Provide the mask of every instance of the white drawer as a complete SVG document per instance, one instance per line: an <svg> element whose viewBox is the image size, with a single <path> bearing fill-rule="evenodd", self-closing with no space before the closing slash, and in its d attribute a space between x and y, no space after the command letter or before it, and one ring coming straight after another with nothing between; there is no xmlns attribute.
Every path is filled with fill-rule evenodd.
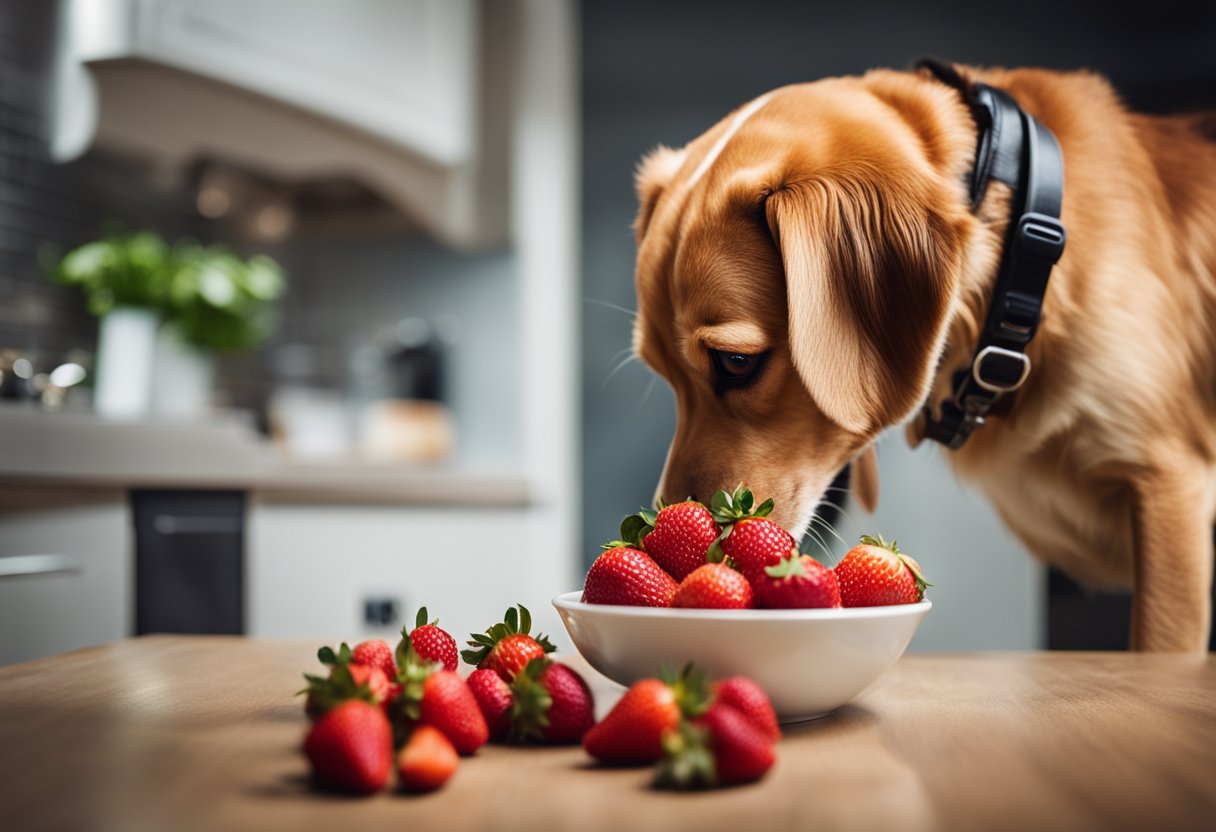
<svg viewBox="0 0 1216 832"><path fill-rule="evenodd" d="M14 507L12 499L0 502L0 666L120 639L129 634L131 539L126 498L116 492L73 500L53 499L50 505Z"/></svg>

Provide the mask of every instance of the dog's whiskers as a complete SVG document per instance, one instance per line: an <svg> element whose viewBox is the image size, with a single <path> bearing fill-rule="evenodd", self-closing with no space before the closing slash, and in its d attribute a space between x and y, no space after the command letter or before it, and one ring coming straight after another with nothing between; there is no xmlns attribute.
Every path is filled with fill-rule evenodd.
<svg viewBox="0 0 1216 832"><path fill-rule="evenodd" d="M615 375L626 366L639 360L636 354L631 353L628 355L615 366L611 370L606 377L601 385L601 390L605 388Z"/></svg>
<svg viewBox="0 0 1216 832"><path fill-rule="evenodd" d="M628 315L632 318L636 318L637 314L636 310L632 310L604 300L593 298L584 298L583 302L600 305L614 310L622 312Z"/></svg>

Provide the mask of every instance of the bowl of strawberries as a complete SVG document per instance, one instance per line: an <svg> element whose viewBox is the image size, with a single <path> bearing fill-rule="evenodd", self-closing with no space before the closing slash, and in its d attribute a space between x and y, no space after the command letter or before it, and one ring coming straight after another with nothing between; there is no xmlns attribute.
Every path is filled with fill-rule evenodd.
<svg viewBox="0 0 1216 832"><path fill-rule="evenodd" d="M714 676L746 675L762 685L783 723L818 718L857 697L881 677L903 653L932 603L923 597L928 584L918 563L892 542L867 535L831 569L799 551L794 537L767 517L774 505L770 499L757 505L749 490L718 491L709 506L690 500L629 516L622 522L621 539L611 541L590 568L582 590L557 595L553 601L576 648L594 669L624 686L654 675L662 667L679 667L691 661Z"/></svg>

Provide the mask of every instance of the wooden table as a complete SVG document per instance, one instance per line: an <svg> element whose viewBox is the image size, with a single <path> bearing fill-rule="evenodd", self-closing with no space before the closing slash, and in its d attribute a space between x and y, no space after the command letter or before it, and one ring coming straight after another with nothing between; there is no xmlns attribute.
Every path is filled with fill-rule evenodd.
<svg viewBox="0 0 1216 832"><path fill-rule="evenodd" d="M148 637L0 669L0 828L7 830L358 829L632 830L903 829L1152 829L1216 828L1216 663L1214 659L1120 654L1012 653L906 656L876 688L829 718L791 728L779 747L777 767L758 785L692 795L651 792L648 769L597 770L579 748L484 748L440 793L418 798L387 792L364 800L316 793L309 790L306 763L298 750L306 727L299 700L292 695L315 660L313 643L206 637ZM618 694L600 676L596 679L601 714Z"/></svg>

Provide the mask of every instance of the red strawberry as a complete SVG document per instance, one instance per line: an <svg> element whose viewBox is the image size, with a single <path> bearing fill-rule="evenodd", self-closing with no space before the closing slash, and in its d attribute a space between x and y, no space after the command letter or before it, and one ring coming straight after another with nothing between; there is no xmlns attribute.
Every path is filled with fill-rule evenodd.
<svg viewBox="0 0 1216 832"><path fill-rule="evenodd" d="M542 633L535 637L530 635L531 619L529 611L522 605L518 605L518 611L514 608L508 608L504 616L504 621L492 626L483 634L471 634L469 644L470 648L461 652L461 656L466 662L479 668L495 670L506 681L510 682L532 659L541 658L556 648Z"/></svg>
<svg viewBox="0 0 1216 832"><path fill-rule="evenodd" d="M372 704L382 704L391 693L389 682L378 671L373 674L372 669L352 663L352 651L346 643L342 643L337 651L327 646L320 648L317 655L320 662L330 668L327 676L304 674L308 685L298 693L306 694L305 711L309 718L314 720L341 703L355 698Z"/></svg>
<svg viewBox="0 0 1216 832"><path fill-rule="evenodd" d="M372 793L384 787L392 769L393 756L391 727L382 710L364 701L350 700L337 705L319 718L310 730L305 740L304 749L317 779L336 788L362 794Z"/></svg>
<svg viewBox="0 0 1216 832"><path fill-rule="evenodd" d="M417 613L415 630L409 631L402 629L402 639L397 648L397 659L400 664L405 642L407 638L415 652L423 659L441 664L445 670L454 671L458 664L457 647L455 639L438 625L438 620L428 623L427 607L421 607Z"/></svg>
<svg viewBox="0 0 1216 832"><path fill-rule="evenodd" d="M429 724L443 732L461 755L472 754L488 740L489 730L478 703L465 681L456 672L437 669L435 664L419 657L405 638L406 649L399 656L402 691L390 710L397 745L403 745L412 730L419 724Z"/></svg>
<svg viewBox="0 0 1216 832"><path fill-rule="evenodd" d="M515 679L512 685L514 700L511 716L511 735L520 740L536 739L554 743L578 743L594 723L594 702L590 689L581 675L566 666L544 658L532 660Z"/></svg>
<svg viewBox="0 0 1216 832"><path fill-rule="evenodd" d="M775 763L775 753L772 741L753 725L738 711L729 705L720 702L712 705L704 715L691 722L683 723L679 731L667 734L664 741L664 760L660 765L656 779L656 785L672 788L696 788L734 785L754 781L763 776Z"/></svg>
<svg viewBox="0 0 1216 832"><path fill-rule="evenodd" d="M349 668L351 676L357 686L367 685L375 703L383 706L389 697L393 686L380 668L352 663Z"/></svg>
<svg viewBox="0 0 1216 832"><path fill-rule="evenodd" d="M722 563L710 563L696 569L681 582L673 599L672 607L736 609L751 608L753 600L753 590L746 578L739 572Z"/></svg>
<svg viewBox="0 0 1216 832"><path fill-rule="evenodd" d="M841 595L836 574L808 555L795 556L791 554L776 565L767 567L753 582L757 607L766 608L820 608L841 606Z"/></svg>
<svg viewBox="0 0 1216 832"><path fill-rule="evenodd" d="M431 674L424 682L420 707L420 723L432 725L444 733L461 755L470 755L487 742L489 735L488 727L477 702L464 680L453 671L440 670Z"/></svg>
<svg viewBox="0 0 1216 832"><path fill-rule="evenodd" d="M476 700L489 728L490 739L500 739L505 736L510 726L510 714L514 699L510 687L497 672L489 669L476 669L468 676L467 683Z"/></svg>
<svg viewBox="0 0 1216 832"><path fill-rule="evenodd" d="M608 549L595 560L586 577L582 599L584 603L638 606L670 607L678 584L647 554L635 548L608 544Z"/></svg>
<svg viewBox="0 0 1216 832"><path fill-rule="evenodd" d="M681 714L700 713L709 699L704 675L688 666L678 679L644 679L631 686L608 714L585 735L583 745L588 754L601 761L616 764L654 763L662 756L662 738L665 733L677 729Z"/></svg>
<svg viewBox="0 0 1216 832"><path fill-rule="evenodd" d="M899 550L894 540L888 544L881 536L873 537L863 534L859 545L850 550L834 569L844 607L878 606L915 603L923 600L925 588L932 585L926 581L917 562Z"/></svg>
<svg viewBox="0 0 1216 832"><path fill-rule="evenodd" d="M775 506L771 497L753 509L754 498L750 491L740 486L732 494L722 490L715 494L712 501L714 519L723 526L719 545L709 555L710 561L721 560L723 556L730 557L737 569L753 582L759 578L767 566L777 564L796 548L796 542L786 530L766 517Z"/></svg>
<svg viewBox="0 0 1216 832"><path fill-rule="evenodd" d="M749 678L741 676L734 676L718 681L713 687L716 702L733 707L764 735L774 742L781 738L781 734L776 716L768 696L758 684Z"/></svg>
<svg viewBox="0 0 1216 832"><path fill-rule="evenodd" d="M412 732L408 741L397 757L397 767L402 788L411 792L422 792L433 791L441 787L456 771L459 761L455 748L442 732L430 725L420 725Z"/></svg>
<svg viewBox="0 0 1216 832"><path fill-rule="evenodd" d="M352 664L356 664L380 668L387 680L394 680L397 674L397 670L392 649L386 641L378 639L361 642L356 645L352 653Z"/></svg>
<svg viewBox="0 0 1216 832"><path fill-rule="evenodd" d="M705 563L707 553L721 532L709 510L699 502L689 500L667 506L661 506L657 512L646 510L626 517L621 526L621 538L636 548L643 549L662 568L678 582L695 569Z"/></svg>

